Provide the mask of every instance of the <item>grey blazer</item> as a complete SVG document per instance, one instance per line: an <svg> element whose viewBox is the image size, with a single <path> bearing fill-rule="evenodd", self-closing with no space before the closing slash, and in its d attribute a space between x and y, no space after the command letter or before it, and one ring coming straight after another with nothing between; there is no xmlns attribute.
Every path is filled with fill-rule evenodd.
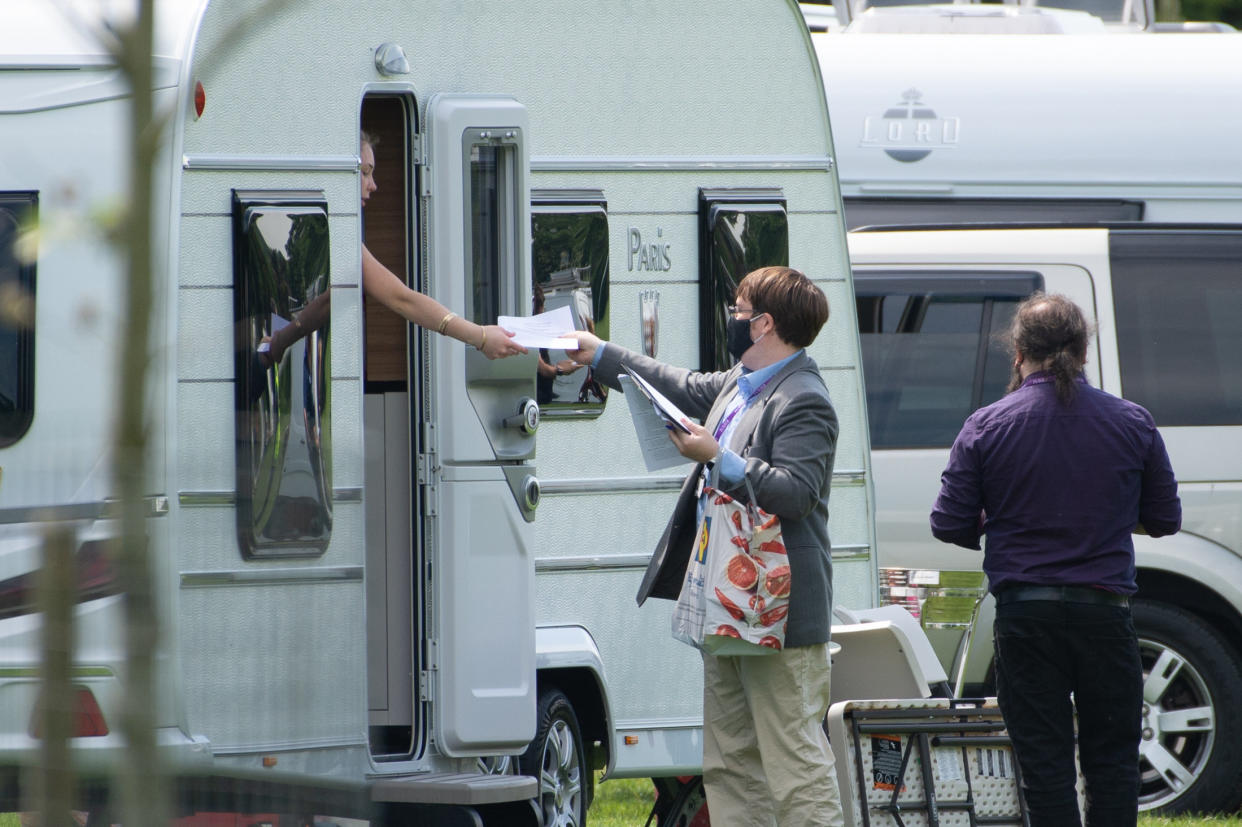
<svg viewBox="0 0 1242 827"><path fill-rule="evenodd" d="M803 352L769 381L739 420L728 448L746 459L745 472L760 507L781 517L783 537L789 557L792 585L785 646L805 646L829 641L831 620L832 576L828 527L828 500L839 424L817 364ZM725 372L701 373L670 366L608 342L597 365L596 378L616 389L623 364L644 377L689 415L701 418L710 431L716 429L741 373L740 364ZM657 545L637 595L639 606L649 597L677 600L697 530L695 489L704 466L698 464L683 483L677 505ZM749 500L744 482L732 487L721 484L735 499Z"/></svg>

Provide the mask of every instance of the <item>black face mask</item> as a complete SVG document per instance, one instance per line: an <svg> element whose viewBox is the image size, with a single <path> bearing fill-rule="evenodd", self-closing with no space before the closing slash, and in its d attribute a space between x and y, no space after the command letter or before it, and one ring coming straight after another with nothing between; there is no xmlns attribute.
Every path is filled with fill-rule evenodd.
<svg viewBox="0 0 1242 827"><path fill-rule="evenodd" d="M757 314L748 319L741 320L729 315L726 326L726 343L728 353L736 360L740 360L742 356L754 343L750 336L750 330L751 322L761 314Z"/></svg>

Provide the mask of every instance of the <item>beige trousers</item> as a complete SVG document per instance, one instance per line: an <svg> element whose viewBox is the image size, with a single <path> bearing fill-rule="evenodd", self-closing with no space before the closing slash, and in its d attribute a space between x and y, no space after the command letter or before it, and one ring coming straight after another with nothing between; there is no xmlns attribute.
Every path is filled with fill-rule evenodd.
<svg viewBox="0 0 1242 827"><path fill-rule="evenodd" d="M822 726L829 703L830 667L827 643L788 649L773 655L718 657L704 653L704 784L712 823L728 827L838 827L844 824L833 757Z"/></svg>

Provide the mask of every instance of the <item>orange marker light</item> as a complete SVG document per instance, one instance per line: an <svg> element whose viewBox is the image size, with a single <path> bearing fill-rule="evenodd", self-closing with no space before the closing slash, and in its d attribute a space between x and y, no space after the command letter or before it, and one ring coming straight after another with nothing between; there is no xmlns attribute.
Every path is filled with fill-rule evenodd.
<svg viewBox="0 0 1242 827"><path fill-rule="evenodd" d="M194 89L194 96L193 100L196 119L201 118L205 107L205 90L200 80L196 81Z"/></svg>

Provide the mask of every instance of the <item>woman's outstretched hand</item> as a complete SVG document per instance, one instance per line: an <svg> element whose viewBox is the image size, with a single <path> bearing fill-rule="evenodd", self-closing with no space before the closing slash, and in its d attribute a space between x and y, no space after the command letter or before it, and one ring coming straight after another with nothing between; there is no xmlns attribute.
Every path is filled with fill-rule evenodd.
<svg viewBox="0 0 1242 827"><path fill-rule="evenodd" d="M513 333L495 325L483 326L484 336L480 350L490 360L526 353L527 349L512 339Z"/></svg>

